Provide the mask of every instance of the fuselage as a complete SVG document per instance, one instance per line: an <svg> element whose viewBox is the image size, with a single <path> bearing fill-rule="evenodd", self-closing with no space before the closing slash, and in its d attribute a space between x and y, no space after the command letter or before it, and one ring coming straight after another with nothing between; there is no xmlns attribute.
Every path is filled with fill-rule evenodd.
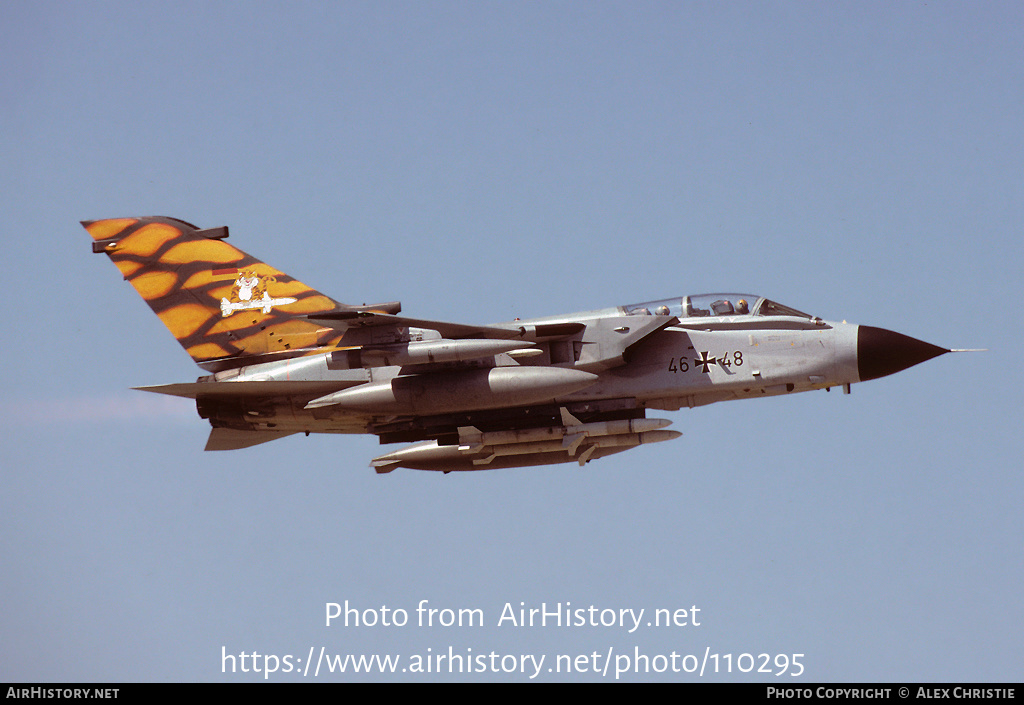
<svg viewBox="0 0 1024 705"><path fill-rule="evenodd" d="M552 317L512 321L498 326L525 331L498 355L478 341L439 341L437 332L409 328L408 340L381 346L379 366L348 368L336 349L316 351L300 357L239 368L207 378L212 382L301 381L320 384L324 395L312 391L304 397L253 400L254 409L235 399L226 404L213 401L200 402L201 414L213 421L240 428L294 432L379 433L383 440L420 440L451 432L460 421L455 416L486 419L513 418L540 404L606 412L641 412L645 408L671 410L730 400L842 387L864 380L864 367L876 368L878 355L900 357L900 350L865 349L862 326L821 320L756 295L719 294L679 298ZM418 364L387 365L388 357L417 361L417 349L447 350L451 360L436 362L421 355ZM946 350L915 341L937 355ZM473 357L471 350L483 350L483 357Z"/></svg>

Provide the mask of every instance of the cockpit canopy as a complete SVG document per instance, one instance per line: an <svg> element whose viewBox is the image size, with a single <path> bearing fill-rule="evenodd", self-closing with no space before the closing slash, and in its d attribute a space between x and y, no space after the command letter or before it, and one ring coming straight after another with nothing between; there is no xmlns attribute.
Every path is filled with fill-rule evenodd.
<svg viewBox="0 0 1024 705"><path fill-rule="evenodd" d="M693 318L747 316L786 316L813 319L810 315L757 295L730 293L717 293L674 298L628 305L621 308L628 315L657 315L674 316L680 320Z"/></svg>

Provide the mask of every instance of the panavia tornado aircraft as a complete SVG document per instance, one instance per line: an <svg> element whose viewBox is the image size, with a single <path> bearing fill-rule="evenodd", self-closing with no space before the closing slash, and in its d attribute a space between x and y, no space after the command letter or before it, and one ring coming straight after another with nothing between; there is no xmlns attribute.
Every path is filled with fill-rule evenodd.
<svg viewBox="0 0 1024 705"><path fill-rule="evenodd" d="M404 317L398 302L369 305L344 305L226 243L228 228L203 229L167 216L83 221L94 241L93 252L107 255L207 375L194 382L138 388L147 391L196 399L199 415L212 423L206 450L240 449L298 433L373 433L384 443L418 442L372 460L378 474L400 467L448 472L589 461L645 444L679 437L667 420L647 417L648 410L674 410L725 401L840 387L848 394L851 384L885 376L951 351L886 329L823 320L758 295L731 293L686 296L565 315L479 326Z"/></svg>

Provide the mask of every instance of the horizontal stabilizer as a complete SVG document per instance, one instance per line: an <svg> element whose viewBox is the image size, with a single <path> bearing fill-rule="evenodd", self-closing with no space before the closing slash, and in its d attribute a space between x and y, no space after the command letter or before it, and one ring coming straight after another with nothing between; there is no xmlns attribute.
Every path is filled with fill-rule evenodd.
<svg viewBox="0 0 1024 705"><path fill-rule="evenodd" d="M235 450L257 445L282 438L293 434L293 432L263 431L249 431L225 428L213 428L204 450L208 451Z"/></svg>

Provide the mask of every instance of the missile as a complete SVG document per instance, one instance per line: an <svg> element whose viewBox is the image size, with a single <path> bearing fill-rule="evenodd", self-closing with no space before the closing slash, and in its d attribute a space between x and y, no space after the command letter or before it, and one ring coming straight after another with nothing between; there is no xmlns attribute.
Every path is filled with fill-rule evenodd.
<svg viewBox="0 0 1024 705"><path fill-rule="evenodd" d="M514 351L534 351L529 342L485 339L471 339L457 340L442 339L390 345L377 345L334 351L328 356L328 369L356 369L368 367L403 366L438 363L458 362L493 357L497 355Z"/></svg>
<svg viewBox="0 0 1024 705"><path fill-rule="evenodd" d="M483 369L401 376L381 382L371 382L329 394L310 401L304 408L309 409L333 406L343 410L374 414L432 414L523 405L553 401L557 397L573 393L593 384L599 379L597 375L575 369L552 367L509 366Z"/></svg>
<svg viewBox="0 0 1024 705"><path fill-rule="evenodd" d="M475 448L451 445L439 446L436 441L415 444L375 458L370 465L379 473L386 473L398 467L428 470L478 470L512 466L552 464L576 461L582 466L590 460L634 447L641 444L667 441L681 436L680 432L668 430L654 430L643 432L591 437L587 441L587 448L577 457L562 445L561 439L487 446L481 450L488 455L480 456Z"/></svg>
<svg viewBox="0 0 1024 705"><path fill-rule="evenodd" d="M474 427L459 427L459 443L477 449L483 446L493 446L551 440L561 440L562 449L568 449L572 454L585 438L647 432L663 428L671 424L671 420L642 418L617 420L582 424L569 415L566 425L530 429L488 432L481 432ZM563 421L567 421L565 412L563 406Z"/></svg>
<svg viewBox="0 0 1024 705"><path fill-rule="evenodd" d="M578 459L581 466L585 464L597 448L626 447L665 441L680 437L682 432L670 430L654 430L640 433L625 433L614 435L603 435L591 437L585 449ZM484 452L490 455L472 460L474 465L487 465L497 457L525 455L539 453L567 452L569 456L573 456L583 438L580 438L572 447L567 448L561 440L555 440L513 443L485 447Z"/></svg>

